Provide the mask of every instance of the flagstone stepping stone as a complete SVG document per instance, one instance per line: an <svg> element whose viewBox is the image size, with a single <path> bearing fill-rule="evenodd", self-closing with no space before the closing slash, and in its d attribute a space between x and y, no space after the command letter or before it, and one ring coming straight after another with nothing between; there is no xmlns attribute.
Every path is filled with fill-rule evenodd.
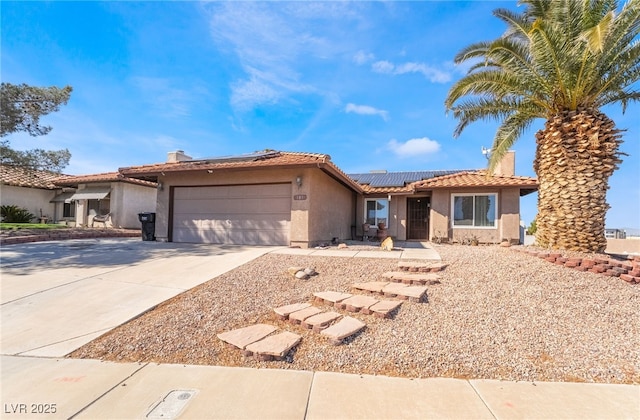
<svg viewBox="0 0 640 420"><path fill-rule="evenodd" d="M368 308L373 305L380 301L370 296L362 295L355 295L338 303L340 305L340 309L345 309L350 312L359 312L360 310Z"/></svg>
<svg viewBox="0 0 640 420"><path fill-rule="evenodd" d="M283 360L288 352L294 347L298 345L302 339L302 336L286 331L281 333L269 336L263 339L248 345L245 349L245 356L253 356L257 359L262 361Z"/></svg>
<svg viewBox="0 0 640 420"><path fill-rule="evenodd" d="M322 330L326 328L334 321L342 316L341 314L331 311L329 312L324 312L310 317L305 319L301 324L304 328L311 329L317 332Z"/></svg>
<svg viewBox="0 0 640 420"><path fill-rule="evenodd" d="M427 286L409 286L404 284L398 283L391 283L383 289L385 297L396 297L403 299L410 299L411 301L419 303L424 299L427 290Z"/></svg>
<svg viewBox="0 0 640 420"><path fill-rule="evenodd" d="M302 323L305 319L318 314L322 312L321 310L312 306L306 308L289 314L289 320L292 324L297 325Z"/></svg>
<svg viewBox="0 0 640 420"><path fill-rule="evenodd" d="M444 270L447 266L447 264L434 262L427 263L421 262L404 261L400 261L398 264L399 269L403 271L416 272L435 272Z"/></svg>
<svg viewBox="0 0 640 420"><path fill-rule="evenodd" d="M366 309L362 309L362 313L367 314L367 315L373 313L374 316L382 318L387 318L395 310L402 305L402 301L396 301L382 300Z"/></svg>
<svg viewBox="0 0 640 420"><path fill-rule="evenodd" d="M324 292L318 292L314 293L315 301L319 303L325 302L333 305L344 300L354 295L351 294L333 291L326 291Z"/></svg>
<svg viewBox="0 0 640 420"><path fill-rule="evenodd" d="M262 339L266 337L278 329L277 327L266 324L256 324L250 326L218 334L217 337L221 340L240 349L245 349L246 346Z"/></svg>
<svg viewBox="0 0 640 420"><path fill-rule="evenodd" d="M273 309L279 319L284 320L288 318L291 313L313 306L308 303L296 303L287 305Z"/></svg>
<svg viewBox="0 0 640 420"><path fill-rule="evenodd" d="M392 282L402 283L406 284L423 285L430 284L428 285L439 284L440 276L434 273L415 273L404 271L394 271L392 272L387 272L382 275L384 278Z"/></svg>
<svg viewBox="0 0 640 420"><path fill-rule="evenodd" d="M367 325L358 319L347 316L336 323L320 332L320 334L328 338L333 345L337 345L342 344L342 340L357 333Z"/></svg>
<svg viewBox="0 0 640 420"><path fill-rule="evenodd" d="M361 290L377 293L382 293L383 288L387 286L390 282L384 282L375 281L371 282L366 282L353 284L352 287L356 289Z"/></svg>

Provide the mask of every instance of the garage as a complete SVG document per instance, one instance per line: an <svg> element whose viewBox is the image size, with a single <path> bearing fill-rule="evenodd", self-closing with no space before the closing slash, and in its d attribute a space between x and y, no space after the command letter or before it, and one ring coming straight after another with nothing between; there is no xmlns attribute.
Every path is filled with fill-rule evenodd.
<svg viewBox="0 0 640 420"><path fill-rule="evenodd" d="M272 184L174 187L172 206L172 242L237 244L256 245L289 245L291 218L291 183Z"/></svg>

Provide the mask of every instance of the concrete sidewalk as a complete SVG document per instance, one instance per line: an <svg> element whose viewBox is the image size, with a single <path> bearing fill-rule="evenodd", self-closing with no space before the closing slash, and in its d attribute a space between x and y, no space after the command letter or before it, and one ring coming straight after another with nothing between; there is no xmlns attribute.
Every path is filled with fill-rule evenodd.
<svg viewBox="0 0 640 420"><path fill-rule="evenodd" d="M415 419L436 418L511 419L522 418L567 419L640 419L640 387L632 385L526 382L515 383L492 380L469 380L442 378L414 379L318 372L183 365L160 365L152 363L115 363L92 360L53 359L12 356L1 356L3 418L36 418L121 419L150 418L213 419Z"/></svg>
<svg viewBox="0 0 640 420"><path fill-rule="evenodd" d="M400 260L421 260L440 261L441 257L433 247L427 242L396 242L393 250L389 251L384 251L379 248L379 244L368 242L349 241L347 247L343 249L335 247L323 247L303 249L301 248L282 248L271 252L275 253L291 255L338 257L367 258L397 259ZM348 245L366 246L372 249L354 249Z"/></svg>

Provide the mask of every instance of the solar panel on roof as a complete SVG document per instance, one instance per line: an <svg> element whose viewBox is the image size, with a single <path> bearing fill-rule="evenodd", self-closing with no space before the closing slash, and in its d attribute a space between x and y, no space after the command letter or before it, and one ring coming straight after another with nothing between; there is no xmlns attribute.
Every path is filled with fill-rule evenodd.
<svg viewBox="0 0 640 420"><path fill-rule="evenodd" d="M401 187L413 182L430 179L430 178L463 172L463 170L437 170L433 171L422 171L400 172L375 173L353 174L348 175L357 182L361 184L366 184L372 187Z"/></svg>
<svg viewBox="0 0 640 420"><path fill-rule="evenodd" d="M219 163L237 161L248 161L279 154L279 152L275 151L261 151L257 152L245 154L216 157L198 159L194 159L191 161L205 161L209 163Z"/></svg>

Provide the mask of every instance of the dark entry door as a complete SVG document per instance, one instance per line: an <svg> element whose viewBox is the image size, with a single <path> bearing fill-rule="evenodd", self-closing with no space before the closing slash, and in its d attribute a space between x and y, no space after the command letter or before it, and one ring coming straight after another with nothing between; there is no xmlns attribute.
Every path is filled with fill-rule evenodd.
<svg viewBox="0 0 640 420"><path fill-rule="evenodd" d="M427 197L422 197L420 198L408 198L408 204L407 208L408 216L408 232L407 239L413 239L428 240L429 224L429 215L430 199Z"/></svg>

